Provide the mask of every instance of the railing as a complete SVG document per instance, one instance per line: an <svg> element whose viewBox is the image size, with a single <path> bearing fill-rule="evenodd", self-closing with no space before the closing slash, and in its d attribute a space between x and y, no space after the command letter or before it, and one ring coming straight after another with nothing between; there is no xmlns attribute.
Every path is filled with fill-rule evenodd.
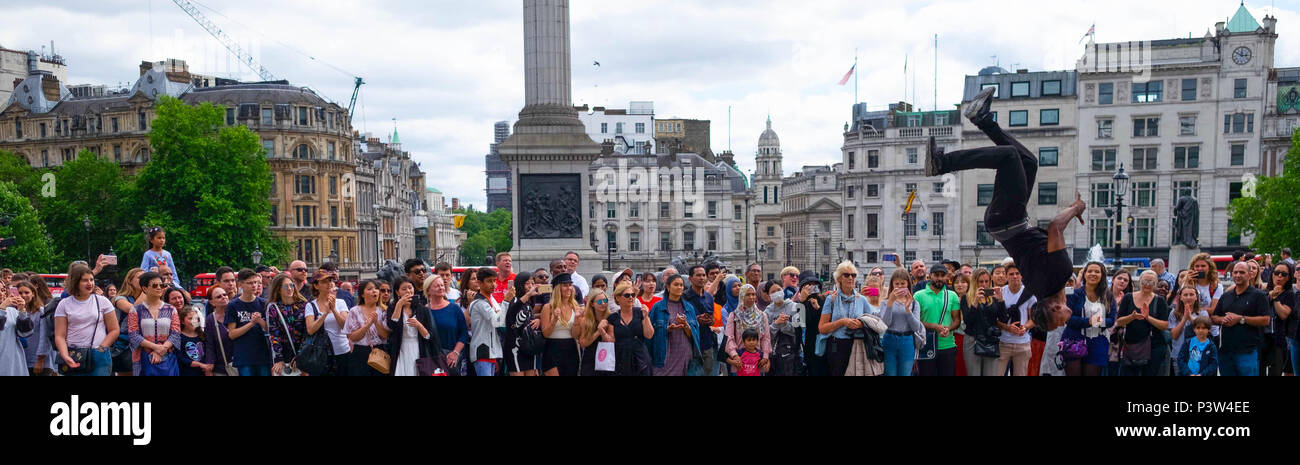
<svg viewBox="0 0 1300 465"><path fill-rule="evenodd" d="M953 126L947 126L945 127L933 127L929 129L929 135L937 137L942 136L953 136Z"/></svg>
<svg viewBox="0 0 1300 465"><path fill-rule="evenodd" d="M898 130L898 137L903 138L918 138L923 137L924 133L924 128L902 128Z"/></svg>

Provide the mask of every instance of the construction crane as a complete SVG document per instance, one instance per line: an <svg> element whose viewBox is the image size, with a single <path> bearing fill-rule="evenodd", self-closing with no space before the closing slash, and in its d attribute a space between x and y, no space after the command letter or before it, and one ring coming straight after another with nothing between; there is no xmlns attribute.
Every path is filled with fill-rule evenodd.
<svg viewBox="0 0 1300 465"><path fill-rule="evenodd" d="M218 26L210 20L191 2L187 0L173 0L173 2L197 22L241 62L257 73L260 78L265 81L275 80L274 76L265 68L258 63L251 55L246 52ZM294 49L294 51L305 56L313 61L317 61L344 74L354 78L354 87L348 109L349 123L351 123L360 88L364 83L363 79L333 65L316 59L315 57Z"/></svg>
<svg viewBox="0 0 1300 465"><path fill-rule="evenodd" d="M258 63L250 54L246 52L220 28L211 21L193 4L186 0L173 0L173 2L197 22L240 61L257 73L262 80L267 81L275 80L274 76L265 68Z"/></svg>

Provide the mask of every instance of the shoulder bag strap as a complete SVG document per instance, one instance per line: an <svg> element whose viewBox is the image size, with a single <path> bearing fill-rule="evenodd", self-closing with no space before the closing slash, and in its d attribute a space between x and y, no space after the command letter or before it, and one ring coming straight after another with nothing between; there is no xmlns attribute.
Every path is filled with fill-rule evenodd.
<svg viewBox="0 0 1300 465"><path fill-rule="evenodd" d="M91 336L91 340L89 346L92 350L97 350L99 345L96 341L94 337L98 331L101 323L100 322L102 318L102 309L99 307L97 298L96 301L95 309L97 317L95 325L92 327ZM105 327L105 333L107 332ZM93 300L94 295L92 295Z"/></svg>
<svg viewBox="0 0 1300 465"><path fill-rule="evenodd" d="M224 344L222 340L221 333L221 323L217 323L214 318L214 327L215 337L218 342L219 347L221 356L223 361L223 365L230 366L229 362L225 355L224 348Z"/></svg>
<svg viewBox="0 0 1300 465"><path fill-rule="evenodd" d="M277 303L271 305L276 305L276 313L281 319L285 334L291 348L296 355L298 353L292 339L292 335L289 327L283 315L282 307Z"/></svg>

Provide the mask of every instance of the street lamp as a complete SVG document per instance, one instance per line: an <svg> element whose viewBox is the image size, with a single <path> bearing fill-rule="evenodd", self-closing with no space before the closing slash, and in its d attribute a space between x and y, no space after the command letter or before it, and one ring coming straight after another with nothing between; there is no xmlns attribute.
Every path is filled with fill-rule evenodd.
<svg viewBox="0 0 1300 465"><path fill-rule="evenodd" d="M756 216L753 218L754 234L754 249L757 255L759 251L758 237L759 237L758 231L759 223L758 219ZM748 257L749 252L749 248L747 247L746 253ZM761 256L757 258L761 260Z"/></svg>
<svg viewBox="0 0 1300 465"><path fill-rule="evenodd" d="M844 242L841 242L838 248L837 249L839 260L841 262L845 260L845 256L846 250Z"/></svg>
<svg viewBox="0 0 1300 465"><path fill-rule="evenodd" d="M763 245L758 245L757 249L758 257L758 261L760 265L760 268L765 268L763 264L764 255L767 249L765 244L761 244Z"/></svg>
<svg viewBox="0 0 1300 465"><path fill-rule="evenodd" d="M86 234L86 240L87 254L86 254L88 262L95 260L91 257L90 238L90 229L91 223L88 215L83 217L83 224Z"/></svg>
<svg viewBox="0 0 1300 465"><path fill-rule="evenodd" d="M1129 177L1121 163L1118 170L1113 177L1115 186L1116 202L1116 219L1114 245L1115 245L1115 271L1122 269L1122 244L1121 237L1124 216L1123 214L1124 200L1129 184Z"/></svg>
<svg viewBox="0 0 1300 465"><path fill-rule="evenodd" d="M330 264L331 263L337 264L339 257L337 251L338 250L335 250L331 252L331 253L327 258Z"/></svg>
<svg viewBox="0 0 1300 465"><path fill-rule="evenodd" d="M792 262L791 257L793 244L792 244L790 231L786 230L786 252L785 256L786 260L786 267L791 266Z"/></svg>
<svg viewBox="0 0 1300 465"><path fill-rule="evenodd" d="M494 261L495 251L492 247L486 250L485 262L485 266L492 266Z"/></svg>
<svg viewBox="0 0 1300 465"><path fill-rule="evenodd" d="M377 270L381 270L383 265L382 241L380 238L380 227L381 219L380 212L381 206L378 204L371 204L374 211L374 218L376 237L376 264Z"/></svg>
<svg viewBox="0 0 1300 465"><path fill-rule="evenodd" d="M255 250L251 253L251 258L255 266L260 265L260 262L263 257L263 255L260 250L260 246L255 245Z"/></svg>
<svg viewBox="0 0 1300 465"><path fill-rule="evenodd" d="M822 276L818 267L818 256L820 252L820 246L818 233L814 231L813 251L812 249L813 261L813 271L817 274L819 281Z"/></svg>
<svg viewBox="0 0 1300 465"><path fill-rule="evenodd" d="M975 261L975 267L977 268L981 267L980 262L981 250L982 248L977 238L976 243L974 247Z"/></svg>

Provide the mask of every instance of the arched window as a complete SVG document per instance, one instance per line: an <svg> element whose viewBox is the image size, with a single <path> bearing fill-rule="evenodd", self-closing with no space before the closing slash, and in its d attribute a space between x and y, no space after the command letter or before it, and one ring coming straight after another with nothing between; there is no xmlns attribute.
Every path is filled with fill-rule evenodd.
<svg viewBox="0 0 1300 465"><path fill-rule="evenodd" d="M300 144L294 148L293 155L294 158L303 159L315 159L315 153L313 149L306 144Z"/></svg>

